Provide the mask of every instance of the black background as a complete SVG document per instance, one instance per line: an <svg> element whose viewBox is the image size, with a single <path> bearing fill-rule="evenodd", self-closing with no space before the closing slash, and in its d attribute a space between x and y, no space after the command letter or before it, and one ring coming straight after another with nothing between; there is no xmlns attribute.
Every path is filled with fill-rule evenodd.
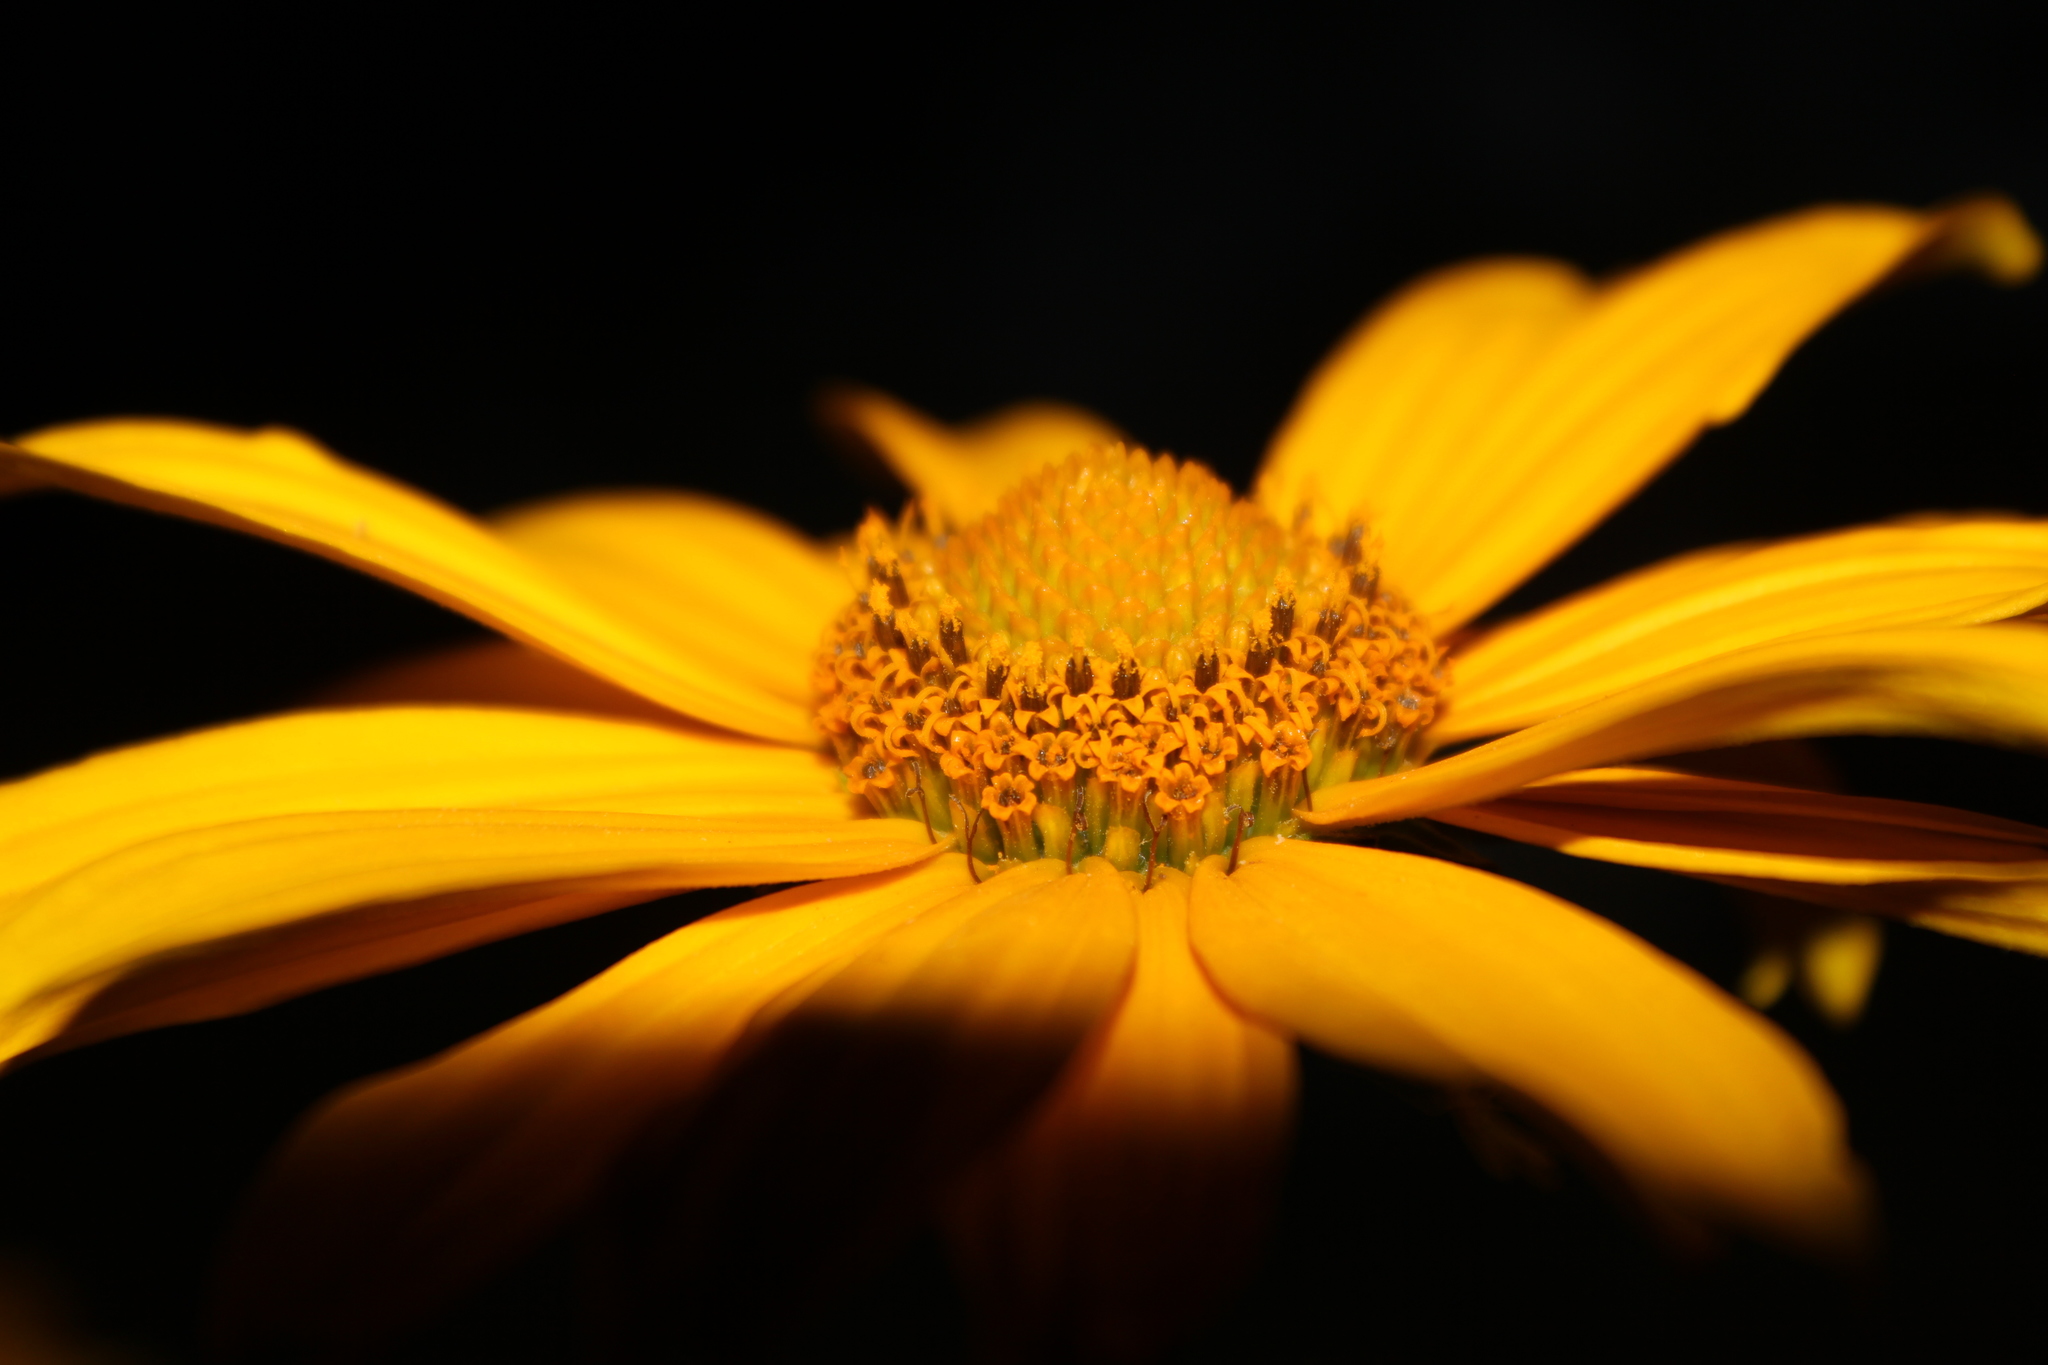
<svg viewBox="0 0 2048 1365"><path fill-rule="evenodd" d="M351 456L476 510L588 485L677 484L719 491L827 533L893 492L813 436L806 405L830 378L874 382L951 419L1032 395L1090 404L1154 446L1205 460L1242 486L1300 377L1362 309L1416 272L1476 253L1537 251L1609 271L1742 221L1830 198L1925 202L1992 187L2048 218L2040 51L2000 8L1660 8L1656 20L1541 8L1409 7L1345 19L1052 16L1022 9L918 22L765 14L754 24L549 17L399 23L339 9L209 27L189 17L149 30L86 13L70 29L9 32L1 176L0 431L132 411L297 425ZM1188 1347L1187 1359L1549 1345L1661 1355L1959 1342L2024 1320L2044 1262L2048 963L1896 928L1865 1024L1838 1037L1793 1003L1776 1012L1829 1069L1886 1198L1891 1251L1874 1279L1846 1284L1752 1250L1699 1269L1669 1264L1586 1188L1544 1192L1482 1175L1445 1114L1314 1058L1278 1241L1257 1282ZM704 907L702 897L634 910L239 1019L123 1041L32 1067L0 1083L0 1263L67 1302L82 1329L156 1361L186 1359L207 1250L252 1164L300 1108L336 1083L433 1051L560 990ZM228 534L57 496L0 502L0 768L13 775L113 744L291 705L337 671L472 633L453 617L334 567ZM1947 282L1876 298L1807 346L1741 424L1716 433L1515 599L1523 606L1678 549L1941 507L2048 511L2048 291ZM1719 891L1627 871L1495 850L1507 867L1613 915L1728 980L1742 947ZM1927 742L1831 744L1852 785L2048 822L2041 762ZM572 1351L571 1305L555 1247L412 1344L418 1359L558 1359ZM963 1327L933 1247L918 1245L889 1267L812 1344L951 1359Z"/></svg>

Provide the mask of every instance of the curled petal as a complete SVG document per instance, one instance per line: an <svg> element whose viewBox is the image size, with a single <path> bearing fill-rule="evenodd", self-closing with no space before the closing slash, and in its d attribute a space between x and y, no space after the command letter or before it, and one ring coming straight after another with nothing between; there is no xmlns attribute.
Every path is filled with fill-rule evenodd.
<svg viewBox="0 0 2048 1365"><path fill-rule="evenodd" d="M1482 804L1436 812L1433 819L1592 859L1680 872L1782 898L1885 915L1997 945L2048 954L2048 829L1936 806L1831 794L1639 768L1612 768L1563 774ZM1822 999L1859 1000L1876 942L1863 931L1843 928L1797 950Z"/></svg>
<svg viewBox="0 0 2048 1365"><path fill-rule="evenodd" d="M1484 804L1435 813L1434 819L1559 849L1574 855L1701 875L1735 875L1845 885L1922 881L1949 877L1994 880L2039 878L2048 868L2048 829L1920 803L1826 793L1646 768L1607 768L1561 774Z"/></svg>

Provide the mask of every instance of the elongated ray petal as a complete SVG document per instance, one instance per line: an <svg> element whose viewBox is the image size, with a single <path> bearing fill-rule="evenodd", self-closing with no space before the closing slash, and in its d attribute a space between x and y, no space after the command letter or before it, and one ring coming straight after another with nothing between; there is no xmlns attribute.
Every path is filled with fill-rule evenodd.
<svg viewBox="0 0 2048 1365"><path fill-rule="evenodd" d="M2038 264L2039 246L2016 210L2003 200L1983 200L1929 215L1869 205L1818 208L1722 234L1595 290L1555 263L1523 261L1483 262L1430 277L1367 318L1312 378L1271 448L1257 494L1283 520L1308 505L1331 529L1361 510L1385 533L1385 571L1440 628L1467 621L1575 540L1685 448L1700 430L1738 417L1797 345L1841 308L1904 268L1969 264L2002 281L2023 280Z"/></svg>
<svg viewBox="0 0 2048 1365"><path fill-rule="evenodd" d="M1017 1139L977 1169L955 1201L949 1224L991 1336L1019 1355L1033 1342L1054 1358L1144 1359L1213 1309L1255 1257L1268 1218L1293 1107L1297 1071L1292 1043L1223 1002L1193 957L1187 938L1189 879L1167 871L1138 904L1139 946L1133 981L1118 1009Z"/></svg>
<svg viewBox="0 0 2048 1365"><path fill-rule="evenodd" d="M489 524L511 544L674 651L802 706L813 704L812 655L850 589L825 551L767 516L708 497L650 490L568 496L494 516Z"/></svg>
<svg viewBox="0 0 2048 1365"><path fill-rule="evenodd" d="M422 1315L542 1239L597 1192L609 1167L655 1115L701 1091L754 1012L794 985L865 950L879 935L971 890L959 860L939 860L911 869L797 888L747 903L670 934L553 1002L426 1062L363 1083L329 1100L303 1122L270 1164L231 1243L219 1309L227 1337L242 1344L288 1341L367 1342Z"/></svg>
<svg viewBox="0 0 2048 1365"><path fill-rule="evenodd" d="M0 471L277 540L385 578L685 714L749 734L799 744L816 738L805 708L613 614L476 521L422 494L337 458L301 434L276 427L253 431L166 420L111 420L52 428L21 438L22 450L0 445Z"/></svg>
<svg viewBox="0 0 2048 1365"><path fill-rule="evenodd" d="M1639 768L1614 768L1567 773L1480 805L1438 812L1431 818L1588 858L1673 871L1738 884L1778 896L1889 914L1964 936L2048 952L2048 830L1937 806L1812 792Z"/></svg>
<svg viewBox="0 0 2048 1365"><path fill-rule="evenodd" d="M1326 520L1369 508L1381 528L1398 528L1405 518L1419 518L1431 499L1432 487L1486 422L1490 411L1561 334L1580 320L1596 291L1577 270L1559 261L1503 257L1453 266L1416 280L1370 313L1338 344L1308 379L1268 450L1255 491L1267 509L1287 523L1305 507ZM1387 546L1385 563L1401 564L1400 553ZM1399 570L1404 591L1418 587Z"/></svg>
<svg viewBox="0 0 2048 1365"><path fill-rule="evenodd" d="M1829 734L1918 734L2021 747L2048 747L2048 628L2013 624L1970 630L1898 630L1816 638L1742 651L1679 670L1484 745L1402 774L1335 786L1316 793L1314 810L1300 812L1305 824L1327 828L1379 822L1485 801L1556 773L1654 756L1770 739Z"/></svg>
<svg viewBox="0 0 2048 1365"><path fill-rule="evenodd" d="M1126 987L1133 953L1134 925L1126 876L1093 859L1069 876L1056 860L1041 860L1004 873L886 936L837 973L794 991L756 1017L753 1040L714 1095L640 1146L636 1168L619 1183L615 1236L629 1316L646 1330L686 1312L705 1322L714 1340L733 1329L758 1345L769 1310L784 1312L860 1274L883 1243L926 1213L938 1190L1025 1116Z"/></svg>
<svg viewBox="0 0 2048 1365"><path fill-rule="evenodd" d="M853 818L824 759L771 746L614 721L509 711L409 708L296 714L119 751L0 788L0 1057L185 1019L213 1017L569 917L691 886L751 884L860 873L919 860L934 851L922 827Z"/></svg>
<svg viewBox="0 0 2048 1365"><path fill-rule="evenodd" d="M1863 1230L1863 1184L1844 1142L1840 1108L1812 1062L1769 1022L1609 922L1525 886L1449 863L1374 850L1308 845L1297 841L1248 849L1245 866L1228 878L1214 861L1198 870L1193 899L1193 940L1198 956L1227 998L1254 1015L1344 1057L1437 1082L1501 1086L1582 1135L1647 1202L1684 1215L1729 1221L1815 1248L1845 1248Z"/></svg>
<svg viewBox="0 0 2048 1365"><path fill-rule="evenodd" d="M2048 522L1973 517L1869 527L1754 546L1730 547L1687 555L1613 581L1490 631L1458 652L1456 707L1431 730L1440 745L1521 728L1664 673L1741 648L1828 633L1890 627L1971 625L2021 615L2048 600Z"/></svg>
<svg viewBox="0 0 2048 1365"><path fill-rule="evenodd" d="M828 427L849 434L879 454L908 487L954 525L966 525L993 511L1001 494L1040 466L1121 439L1116 427L1090 412L1066 405L1044 402L1018 404L975 421L951 428L884 394L871 390L849 388L830 392L820 405L820 417Z"/></svg>

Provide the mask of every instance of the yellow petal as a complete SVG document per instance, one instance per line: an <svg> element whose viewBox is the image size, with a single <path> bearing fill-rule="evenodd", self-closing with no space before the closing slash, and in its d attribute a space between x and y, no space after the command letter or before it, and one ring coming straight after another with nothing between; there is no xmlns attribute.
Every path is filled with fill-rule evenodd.
<svg viewBox="0 0 2048 1365"><path fill-rule="evenodd" d="M612 716L685 729L690 723L672 711L552 656L510 640L486 639L440 649L366 669L320 690L310 701L320 706L382 706L429 703L514 707Z"/></svg>
<svg viewBox="0 0 2048 1365"><path fill-rule="evenodd" d="M1431 730L1439 745L1518 729L1666 672L1739 649L1827 633L1890 627L1971 625L2017 616L2048 600L2048 522L1976 518L1869 527L1760 545L1720 548L1667 561L1550 606L1488 632L1456 653L1454 706Z"/></svg>
<svg viewBox="0 0 2048 1365"><path fill-rule="evenodd" d="M1822 207L1722 234L1594 290L1560 264L1526 261L1483 262L1428 278L1367 318L1312 378L1270 449L1257 496L1284 521L1308 505L1329 529L1361 512L1383 532L1385 573L1442 629L1469 620L1583 534L1673 458L1703 429L1738 417L1795 347L1839 309L1902 269L1965 263L2010 283L2033 272L2040 249L2018 212L2002 200L1982 200L1928 215L1875 206Z"/></svg>
<svg viewBox="0 0 2048 1365"><path fill-rule="evenodd" d="M820 403L820 417L828 427L847 433L879 454L904 483L951 525L966 525L993 511L1001 494L1039 466L1122 439L1115 426L1082 409L1048 402L1022 403L952 428L884 394L870 390L849 388L832 392Z"/></svg>
<svg viewBox="0 0 2048 1365"><path fill-rule="evenodd" d="M824 759L782 748L621 722L536 713L421 708L301 714L214 730L106 755L0 788L0 1057L146 1027L246 1010L320 985L409 963L556 920L693 886L741 885L860 873L919 860L934 851L921 826L853 817Z"/></svg>
<svg viewBox="0 0 2048 1365"><path fill-rule="evenodd" d="M1485 801L1557 773L1634 759L1772 739L1829 734L1919 734L2018 747L2048 747L2048 629L2029 625L2000 625L1982 629L1895 630L1822 637L1742 651L1678 670L1526 729L1406 773L1328 788L1315 794L1313 810L1300 812L1305 824L1338 828L1412 816Z"/></svg>
<svg viewBox="0 0 2048 1365"><path fill-rule="evenodd" d="M673 651L808 709L816 703L811 677L813 656L834 614L849 602L851 594L833 560L817 546L778 522L744 508L707 497L652 490L572 496L525 507L491 518L491 526L512 545Z"/></svg>
<svg viewBox="0 0 2048 1365"><path fill-rule="evenodd" d="M714 1341L733 1328L758 1345L771 1313L789 1313L861 1273L884 1241L918 1222L942 1187L1025 1116L1125 989L1135 936L1127 877L1095 859L1069 877L1055 859L1010 870L884 937L838 972L800 987L761 1012L722 1084L665 1132L647 1135L618 1187L618 1284L630 1319L669 1313L677 1285L686 1283Z"/></svg>
<svg viewBox="0 0 2048 1365"><path fill-rule="evenodd" d="M815 739L808 707L781 697L615 615L470 518L409 488L339 459L299 433L277 428L249 431L177 421L111 420L50 428L21 438L22 451L0 444L0 474L13 473L108 499L202 520L287 543L397 583L682 713L749 734L796 743Z"/></svg>
<svg viewBox="0 0 2048 1365"><path fill-rule="evenodd" d="M222 1316L234 1341L251 1346L294 1338L328 1344L366 1342L417 1319L547 1236L595 1196L609 1168L651 1119L703 1089L753 1013L789 988L863 950L884 933L970 891L963 864L947 858L904 870L795 888L738 906L664 937L564 996L438 1057L360 1084L328 1100L298 1127L262 1177L231 1242L223 1279Z"/></svg>
<svg viewBox="0 0 2048 1365"><path fill-rule="evenodd" d="M1267 452L1255 489L1261 503L1289 524L1304 505L1331 531L1335 518L1366 510L1395 543L1406 521L1421 519L1436 485L1496 406L1560 334L1581 319L1595 290L1577 271L1564 263L1538 259L1505 258L1470 262L1431 273L1403 289L1365 317L1329 354L1305 384ZM1405 592L1415 593L1413 548L1389 542L1382 554Z"/></svg>
<svg viewBox="0 0 2048 1365"><path fill-rule="evenodd" d="M1730 1221L1816 1249L1844 1249L1863 1231L1863 1185L1844 1141L1840 1108L1812 1061L1767 1021L1609 922L1525 886L1449 863L1374 850L1262 841L1230 877L1213 858L1196 873L1192 924L1196 953L1225 996L1247 1011L1340 1056L1436 1082L1498 1086L1579 1133L1649 1205L1685 1216Z"/></svg>
<svg viewBox="0 0 2048 1365"><path fill-rule="evenodd" d="M1297 1071L1292 1043L1222 1001L1192 955L1187 936L1189 879L1168 871L1138 902L1138 953L1131 987L1117 1010L1019 1137L978 1168L954 1201L948 1225L987 1332L1015 1352L1102 1359L1147 1358L1213 1309L1249 1267L1268 1221L1293 1109Z"/></svg>

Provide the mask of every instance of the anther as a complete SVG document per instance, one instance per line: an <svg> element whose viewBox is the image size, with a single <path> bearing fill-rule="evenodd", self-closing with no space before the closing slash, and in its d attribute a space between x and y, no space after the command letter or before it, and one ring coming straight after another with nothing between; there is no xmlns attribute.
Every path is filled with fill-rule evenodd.
<svg viewBox="0 0 2048 1365"><path fill-rule="evenodd" d="M1275 587L1268 599L1268 606L1271 613L1272 629L1277 637L1284 639L1293 633L1296 604L1292 575L1283 569L1276 578Z"/></svg>
<svg viewBox="0 0 2048 1365"><path fill-rule="evenodd" d="M1205 692L1219 681L1221 676L1221 660L1217 642L1218 631L1214 620L1204 622L1198 637L1193 669L1194 686L1198 692Z"/></svg>
<svg viewBox="0 0 2048 1365"><path fill-rule="evenodd" d="M1117 655L1117 662L1111 678L1112 695L1120 700L1127 700L1137 695L1142 685L1142 671L1131 640L1127 633L1119 629L1111 633L1112 643Z"/></svg>
<svg viewBox="0 0 2048 1365"><path fill-rule="evenodd" d="M863 599L873 616L876 639L884 649L903 647L904 641L895 624L896 609L890 605L891 595L890 590L881 578L872 578Z"/></svg>
<svg viewBox="0 0 2048 1365"><path fill-rule="evenodd" d="M906 650L911 671L915 675L921 675L926 665L933 657L931 643L927 638L920 636L907 641Z"/></svg>
<svg viewBox="0 0 2048 1365"><path fill-rule="evenodd" d="M886 586L887 599L892 606L898 608L910 605L911 597L902 573L900 562L893 554L881 555L871 552L867 561L867 569L870 579L882 582Z"/></svg>
<svg viewBox="0 0 2048 1365"><path fill-rule="evenodd" d="M1068 659L1064 678L1069 692L1076 696L1084 696L1092 690L1094 680L1092 663L1088 655L1077 649Z"/></svg>
<svg viewBox="0 0 2048 1365"><path fill-rule="evenodd" d="M1045 710L1047 703L1042 663L1042 648L1035 641L1019 650L1017 672L1018 680L1018 708L1025 711L1036 712Z"/></svg>
<svg viewBox="0 0 2048 1365"><path fill-rule="evenodd" d="M1007 638L999 633L990 638L985 666L983 693L990 700L1000 701L1010 672L1010 656Z"/></svg>
<svg viewBox="0 0 2048 1365"><path fill-rule="evenodd" d="M1270 637L1255 637L1247 648L1245 669L1253 677L1263 677L1270 669L1273 657Z"/></svg>
<svg viewBox="0 0 2048 1365"><path fill-rule="evenodd" d="M1295 603L1291 597L1279 598L1272 606L1272 616L1275 634L1279 637L1284 638L1292 634L1294 621Z"/></svg>
<svg viewBox="0 0 2048 1365"><path fill-rule="evenodd" d="M1361 522L1353 522L1345 533L1332 547L1345 566L1355 566L1362 562L1365 528Z"/></svg>
<svg viewBox="0 0 2048 1365"><path fill-rule="evenodd" d="M945 598L940 605L939 644L951 663L957 666L968 661L968 655L965 642L964 624L960 612L960 604L952 598Z"/></svg>
<svg viewBox="0 0 2048 1365"><path fill-rule="evenodd" d="M1362 601L1370 604L1377 592L1380 576L1377 566L1357 570L1352 574L1350 584L1350 595Z"/></svg>
<svg viewBox="0 0 2048 1365"><path fill-rule="evenodd" d="M1342 625L1343 617L1342 611L1334 607L1326 606L1319 613L1314 633L1327 643L1334 643Z"/></svg>

